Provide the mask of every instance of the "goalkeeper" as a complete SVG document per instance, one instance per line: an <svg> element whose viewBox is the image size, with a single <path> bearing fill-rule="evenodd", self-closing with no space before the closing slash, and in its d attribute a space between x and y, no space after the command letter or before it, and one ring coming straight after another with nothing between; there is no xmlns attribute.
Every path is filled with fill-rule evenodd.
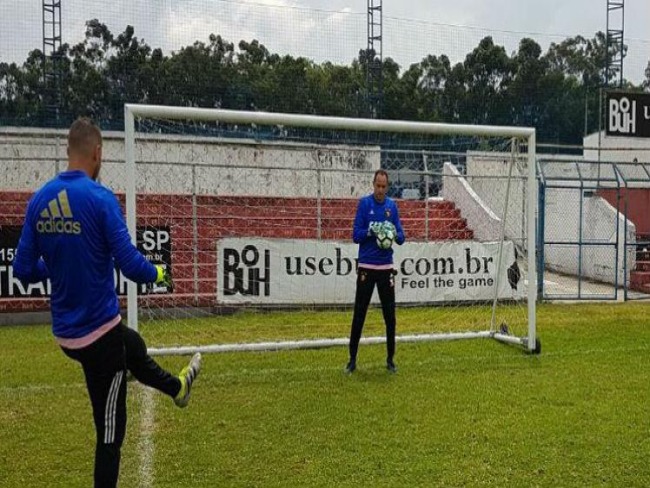
<svg viewBox="0 0 650 488"><path fill-rule="evenodd" d="M389 181L387 172L380 169L375 172L373 180L373 194L362 197L359 201L353 227L353 241L359 245L358 262L355 302L349 344L349 360L345 369L347 373L352 373L356 368L358 347L367 311L376 284L377 287L386 328L387 350L386 366L389 371L396 372L397 368L394 363L396 326L393 251L391 247L393 241L400 245L404 243L405 239L396 204L392 199L386 196Z"/></svg>
<svg viewBox="0 0 650 488"><path fill-rule="evenodd" d="M102 136L97 126L87 118L80 118L73 123L68 134L68 169L51 180L35 193L29 203L14 265L14 273L24 283L34 283L50 277L52 286L51 309L53 334L65 354L81 364L91 402L97 438L95 452L94 487L115 487L118 480L121 448L126 431L126 371L130 370L137 380L172 397L177 405L187 406L191 385L199 372L201 356L197 354L177 377L164 370L147 354L146 345L138 333L122 324L114 278L115 262L127 278L139 283L158 283L171 286L170 276L162 266L153 266L132 244L117 200L112 192L95 181L100 173L102 154Z"/></svg>

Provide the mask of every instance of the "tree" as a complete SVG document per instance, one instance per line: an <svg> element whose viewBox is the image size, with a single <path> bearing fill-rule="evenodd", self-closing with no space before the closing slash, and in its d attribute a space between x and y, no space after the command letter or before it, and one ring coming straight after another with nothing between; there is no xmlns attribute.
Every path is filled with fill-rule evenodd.
<svg viewBox="0 0 650 488"><path fill-rule="evenodd" d="M600 31L591 39L577 36L552 44L544 55L538 43L529 38L521 39L517 50L510 55L490 37L486 37L460 62L453 65L444 53L431 54L404 70L391 57L381 60L373 50L362 49L349 65L318 64L306 58L271 52L258 39L234 44L215 34L168 54L137 37L132 25L116 36L98 19L87 21L84 41L72 46L65 44L50 58L38 50L32 51L22 65L0 63L0 122L23 125L51 125L46 109L51 86L43 80L43 68L54 68L49 63L56 63L62 127L78 115L91 115L105 128L122 128L123 106L127 102L330 115L356 117L369 116L368 72L383 79L380 117L395 119L479 124L531 126L536 127L539 141L550 142L580 143L584 132L597 129L600 91L605 79L606 36ZM626 82L626 90L650 89L650 66L648 62L645 81L638 87Z"/></svg>
<svg viewBox="0 0 650 488"><path fill-rule="evenodd" d="M607 59L606 38L604 32L597 32L593 39L587 39L579 35L565 40L558 44L552 42L545 57L549 64L549 69L563 73L566 76L573 76L587 87L592 88L603 86L605 81L605 67Z"/></svg>
<svg viewBox="0 0 650 488"><path fill-rule="evenodd" d="M39 50L33 50L21 68L15 63L0 63L0 108L0 120L15 123L19 125L46 125L43 120L44 112L43 96L44 90L42 71L44 59L43 53Z"/></svg>
<svg viewBox="0 0 650 488"><path fill-rule="evenodd" d="M503 124L509 122L509 112L506 108L507 92L513 76L513 63L502 46L495 45L492 38L488 36L481 40L477 48L467 55L463 63L452 70L449 82L456 96L460 98L458 114L460 121L476 124Z"/></svg>
<svg viewBox="0 0 650 488"><path fill-rule="evenodd" d="M159 88L155 93L155 97L170 105L209 107L229 107L228 89L235 74L234 60L235 56L234 45L226 41L220 36L212 34L209 38L209 44L197 41L193 45L182 48L178 53L174 53L169 59L161 58L154 63L150 63L152 74L157 73L159 81Z"/></svg>
<svg viewBox="0 0 650 488"><path fill-rule="evenodd" d="M413 65L409 70L413 76L417 76L417 85L415 94L419 99L417 102L419 109L419 119L437 121L454 120L453 102L449 99L450 92L452 87L448 87L448 82L451 77L452 69L449 58L444 54L439 56L431 55L426 57L417 65ZM405 78L409 73L407 71Z"/></svg>
<svg viewBox="0 0 650 488"><path fill-rule="evenodd" d="M357 117L365 111L365 79L358 62L354 61L351 66L335 65L329 62L318 65L312 65L307 74L310 88L310 99L314 113L323 115Z"/></svg>
<svg viewBox="0 0 650 488"><path fill-rule="evenodd" d="M511 111L510 122L514 125L535 126L543 122L544 110L544 97L543 90L547 85L546 74L548 70L548 61L541 57L541 47L533 39L525 38L520 41L519 48L512 58L513 64L513 77L509 89L508 98Z"/></svg>

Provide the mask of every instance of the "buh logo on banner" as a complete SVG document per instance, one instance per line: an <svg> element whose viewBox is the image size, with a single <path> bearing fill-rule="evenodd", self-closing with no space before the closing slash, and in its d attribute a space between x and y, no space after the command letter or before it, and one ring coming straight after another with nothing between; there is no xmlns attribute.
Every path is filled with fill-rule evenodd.
<svg viewBox="0 0 650 488"><path fill-rule="evenodd" d="M270 280L271 276L270 267L270 251L267 249L264 250L263 256L255 245L247 245L240 250L236 248L229 247L223 248L223 262L222 266L223 280L223 293L227 296L239 294L247 296L255 296L259 297L263 290L263 296L270 296Z"/></svg>
<svg viewBox="0 0 650 488"><path fill-rule="evenodd" d="M650 137L650 94L631 92L627 93L617 92L608 92L606 102L607 113L606 134L610 136Z"/></svg>
<svg viewBox="0 0 650 488"><path fill-rule="evenodd" d="M613 98L609 100L609 106L608 129L611 132L625 134L634 134L636 131L636 101L630 101L627 97L623 97L617 100Z"/></svg>

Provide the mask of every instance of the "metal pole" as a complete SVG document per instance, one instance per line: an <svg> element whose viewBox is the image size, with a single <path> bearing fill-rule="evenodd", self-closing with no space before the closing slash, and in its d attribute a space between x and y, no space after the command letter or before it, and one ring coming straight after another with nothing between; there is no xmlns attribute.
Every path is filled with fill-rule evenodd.
<svg viewBox="0 0 650 488"><path fill-rule="evenodd" d="M536 156L536 132L533 131L528 138L528 200L527 215L528 233L527 237L528 267L528 278L531 282L536 276L536 237L536 227L535 223L537 199ZM529 281L528 292L528 351L534 351L536 347L536 287Z"/></svg>
<svg viewBox="0 0 650 488"><path fill-rule="evenodd" d="M136 197L135 199L136 185L135 150L135 127L134 116L128 105L125 105L125 157L126 185L126 208L127 226L132 243L137 246L136 229ZM127 284L127 323L130 328L138 331L137 308L137 284L129 280Z"/></svg>
<svg viewBox="0 0 650 488"><path fill-rule="evenodd" d="M193 255L193 285L195 306L199 306L199 283L198 260L199 247L198 242L198 216L196 182L196 164L192 164L192 225L193 247L192 253ZM192 161L196 160L193 156Z"/></svg>

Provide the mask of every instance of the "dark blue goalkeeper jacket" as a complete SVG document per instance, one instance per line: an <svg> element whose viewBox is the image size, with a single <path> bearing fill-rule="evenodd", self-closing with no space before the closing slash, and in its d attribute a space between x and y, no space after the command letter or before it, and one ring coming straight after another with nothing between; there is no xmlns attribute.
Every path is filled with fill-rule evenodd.
<svg viewBox="0 0 650 488"><path fill-rule="evenodd" d="M377 244L375 236L369 232L370 225L374 222L381 222L388 221L392 222L396 229L396 237L395 241L400 245L405 241L405 235L400 220L397 206L391 198L385 197L383 202L379 202L374 198L374 194L370 194L360 199L358 205L353 228L353 241L359 245L358 261L359 265L382 266L393 264L393 249L381 249Z"/></svg>
<svg viewBox="0 0 650 488"><path fill-rule="evenodd" d="M148 262L131 242L119 204L113 193L87 176L83 171L69 171L60 174L36 192L29 203L14 265L14 274L25 284L41 281L49 277L52 285L51 302L52 326L54 335L61 338L79 338L87 335L119 315L118 297L115 290L114 267L116 263L126 277L138 283L154 282L157 274L156 268Z"/></svg>

